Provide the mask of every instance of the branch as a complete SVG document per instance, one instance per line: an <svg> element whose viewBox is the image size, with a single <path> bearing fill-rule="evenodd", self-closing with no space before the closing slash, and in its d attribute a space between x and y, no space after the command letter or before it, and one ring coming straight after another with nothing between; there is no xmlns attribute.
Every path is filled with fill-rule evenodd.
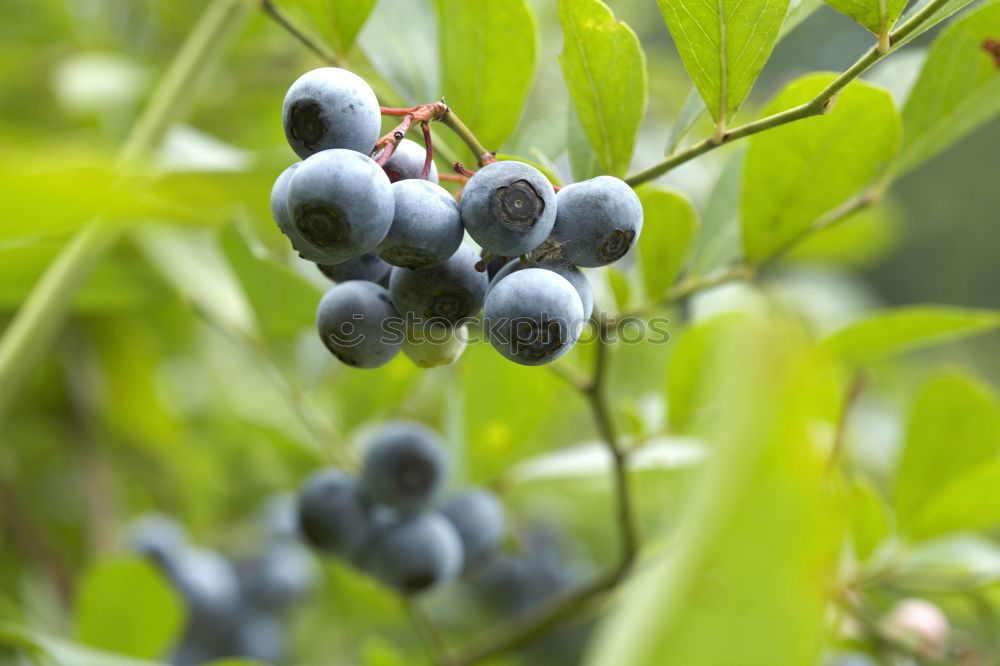
<svg viewBox="0 0 1000 666"><path fill-rule="evenodd" d="M850 83L887 55L889 51L880 51L879 46L874 46L813 99L807 103L732 129L719 136L705 139L678 153L673 154L657 164L627 178L626 182L633 187L652 180L689 161L721 146L751 135L808 117L822 115L830 111L835 103L837 95ZM888 36L890 45L895 45L908 37L950 0L931 0L927 5Z"/></svg>
<svg viewBox="0 0 1000 666"><path fill-rule="evenodd" d="M442 123L450 129L466 144L476 157L479 167L484 166L495 161L495 157L493 153L484 148L475 136L454 112L448 109L447 113L440 119Z"/></svg>
<svg viewBox="0 0 1000 666"><path fill-rule="evenodd" d="M237 344L243 344L250 352L255 354L270 367L275 377L281 381L278 387L290 408L300 420L305 428L316 441L318 451L325 454L330 453L335 463L344 469L355 470L360 466L357 456L341 435L313 404L308 394L261 340L237 327L229 325L212 315L202 308L192 303L191 305L196 314L221 334Z"/></svg>
<svg viewBox="0 0 1000 666"><path fill-rule="evenodd" d="M628 451L623 447L617 434L607 396L608 345L607 336L611 326L594 322L598 328L597 347L593 378L584 393L588 400L599 432L612 457L615 490L617 497L617 513L620 532L621 548L619 568L624 575L631 567L638 552L639 544L638 530L631 498L628 473Z"/></svg>
<svg viewBox="0 0 1000 666"><path fill-rule="evenodd" d="M858 212L874 205L882 200L885 190L885 184L879 183L866 189L856 196L846 201L817 218L811 225L793 237L784 245L766 259L766 263L772 263L784 256L809 237L819 232L837 225Z"/></svg>
<svg viewBox="0 0 1000 666"><path fill-rule="evenodd" d="M611 327L595 318L592 322L597 329L597 348L593 373L589 381L583 381L575 375L560 374L583 393L589 404L599 432L612 457L613 479L617 501L617 524L620 530L621 552L617 564L593 581L554 598L525 616L497 628L472 641L465 649L443 663L449 666L467 666L525 645L565 620L577 615L590 603L617 587L625 578L633 566L639 550L639 538L628 476L628 452L620 442L606 394L608 367L608 346L607 335Z"/></svg>
<svg viewBox="0 0 1000 666"><path fill-rule="evenodd" d="M687 278L679 282L667 291L662 298L619 315L619 319L629 317L647 317L658 308L665 307L701 292L734 281L748 281L754 278L761 267L742 263L735 263L706 276L696 276ZM818 232L831 228L844 221L856 213L880 202L884 195L886 183L880 182L817 218L815 222L791 239L767 259L764 264L773 263L810 237Z"/></svg>
<svg viewBox="0 0 1000 666"><path fill-rule="evenodd" d="M437 628L415 600L404 597L402 601L416 632L424 643L433 662L438 664L446 662L446 646Z"/></svg>
<svg viewBox="0 0 1000 666"><path fill-rule="evenodd" d="M261 10L265 12L270 17L322 60L328 62L340 65L342 60L336 53L320 41L316 40L298 25L290 15L270 0L259 0Z"/></svg>

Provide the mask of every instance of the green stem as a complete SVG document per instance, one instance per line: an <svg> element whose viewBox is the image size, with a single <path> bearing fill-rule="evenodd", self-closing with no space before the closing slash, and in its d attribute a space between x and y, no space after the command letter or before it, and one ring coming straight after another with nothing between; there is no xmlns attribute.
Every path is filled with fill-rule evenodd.
<svg viewBox="0 0 1000 666"><path fill-rule="evenodd" d="M92 268L119 237L122 228L101 217L88 222L67 245L44 273L0 339L0 422L32 367L46 352L69 308L71 299ZM120 151L117 162L120 167L125 167L155 147L171 124L183 111L207 62L220 52L227 36L235 28L249 0L214 0L206 9L180 49Z"/></svg>
<svg viewBox="0 0 1000 666"><path fill-rule="evenodd" d="M493 153L487 150L456 114L449 109L447 113L441 118L441 122L450 129L466 144L476 157L479 166L481 167L495 160L494 159Z"/></svg>
<svg viewBox="0 0 1000 666"><path fill-rule="evenodd" d="M616 525L620 532L621 552L617 563L610 569L589 583L554 598L528 614L509 623L501 625L475 639L461 651L442 662L448 666L470 666L483 660L524 646L564 621L577 616L593 602L618 586L630 572L638 555L640 542L636 517L632 501L628 471L629 453L618 436L606 394L609 363L607 334L610 326L603 326L596 318L593 323L597 331L597 349L592 377L587 380L572 375L566 377L587 399L600 435L612 458L613 485L616 496Z"/></svg>
<svg viewBox="0 0 1000 666"><path fill-rule="evenodd" d="M627 178L626 182L633 187L652 180L685 163L710 151L739 139L801 119L825 114L831 110L837 94L854 80L889 53L891 49L881 52L877 46L868 51L813 99L806 103L741 126L735 127L719 137L714 136L703 140L680 152L672 155L657 164ZM907 38L949 0L932 0L925 7L889 35L889 44L895 44Z"/></svg>

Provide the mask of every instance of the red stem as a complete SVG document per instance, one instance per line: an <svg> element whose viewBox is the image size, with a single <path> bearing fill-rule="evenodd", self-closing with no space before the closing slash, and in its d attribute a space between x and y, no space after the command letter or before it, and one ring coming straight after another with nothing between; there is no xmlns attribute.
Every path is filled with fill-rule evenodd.
<svg viewBox="0 0 1000 666"><path fill-rule="evenodd" d="M429 176L433 158L433 151L432 140L429 123L425 121L421 124L426 150L426 154L421 176L422 179L427 180Z"/></svg>
<svg viewBox="0 0 1000 666"><path fill-rule="evenodd" d="M456 173L467 178L471 178L475 173L475 171L472 171L466 168L462 162L454 162L453 167Z"/></svg>
<svg viewBox="0 0 1000 666"><path fill-rule="evenodd" d="M402 122L391 132L380 138L376 144L375 150L377 151L380 146L384 146L382 153L375 159L376 163L382 166L390 159L396 148L403 138L410 127L413 120L413 114L406 114Z"/></svg>

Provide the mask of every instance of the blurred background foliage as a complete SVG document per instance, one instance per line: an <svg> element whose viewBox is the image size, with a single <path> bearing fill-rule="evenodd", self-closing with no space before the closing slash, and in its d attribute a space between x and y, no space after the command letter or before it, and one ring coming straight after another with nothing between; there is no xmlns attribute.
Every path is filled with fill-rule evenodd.
<svg viewBox="0 0 1000 666"><path fill-rule="evenodd" d="M445 434L456 464L456 483L477 482L500 488L512 517L555 525L572 546L572 560L591 566L613 562L617 549L607 469L584 402L555 373L508 364L484 344L471 346L455 366L420 371L401 356L379 372L360 372L332 363L313 332L314 307L326 283L313 266L292 256L267 211L273 177L294 158L281 133L281 98L294 77L323 63L259 11L247 11L228 48L209 64L184 116L158 147L121 175L114 157L150 92L204 6L197 0L4 0L0 19L0 326L9 321L43 271L82 223L98 214L128 223L128 233L99 264L73 299L71 316L0 426L0 616L0 638L63 664L111 663L53 635L150 659L165 639L157 634L117 642L106 596L141 604L147 626L170 626L171 607L140 573L134 586L100 580L121 553L123 527L133 516L154 509L179 517L202 543L223 548L240 540L248 520L269 495L292 488L315 467L336 461L382 419L403 416L426 422ZM993 120L897 181L885 202L798 247L752 286L725 286L670 311L670 344L617 346L609 389L623 435L645 455L635 480L642 527L659 549L679 538L683 499L697 489L702 433L716 415L696 395L711 379L730 312L781 311L787 320L733 359L767 356L774 335L824 336L881 307L931 302L998 309L995 226L1000 205L996 160L1000 120ZM861 373L866 385L845 427L849 516L859 563L891 550L868 600L879 613L907 594L928 596L951 613L962 639L995 658L1000 636L1000 548L996 541L996 470L976 467L998 456L998 337L994 334L901 357L878 358ZM821 566L808 551L786 576L766 565L779 552L753 546L757 535L785 527L825 557L822 502L797 476L816 473L805 460L792 467L758 460L763 483L719 477L735 487L733 499L764 508L733 523L729 534L703 534L704 546L736 553L720 566L749 582L730 617L754 606L752 597L792 588L809 597L800 575ZM343 566L330 564L324 585L295 625L295 664L410 664L419 647L397 599ZM465 95L448 50L441 64L435 10L430 0L379 0L353 46L344 50L344 32L327 34L342 63L374 81L385 102L410 104ZM522 115L482 108L463 119L485 137L517 129L502 151L544 164L565 182L590 169L566 149L580 135L558 64L562 41L555 1L530 2L538 28L537 63ZM640 169L660 159L691 87L654 1L614 0L607 4L640 36L649 76L649 100L632 163ZM787 82L810 71L842 71L873 43L871 34L824 5L782 39L739 117L751 119ZM740 170L747 146L737 143L680 167L658 182L686 195L701 220L691 263L695 269L719 265L738 230ZM824 382L803 383L802 376L837 376L830 394L849 382L832 370L773 369L745 366L718 386L752 386L761 420L742 412L727 420L763 438L775 429L802 427L817 410L801 393L815 395L824 423L835 422L840 398L823 402ZM916 73L933 31L864 76L897 94ZM594 275L600 308L610 311L640 300L642 267L633 262L619 274ZM734 648L747 630L691 617L663 636L684 650L731 639L706 633L729 626ZM476 631L453 592L431 600L434 617L460 636ZM766 397L805 415L791 426L768 425ZM300 2L287 8L323 33L323 2ZM977 585L958 594L935 583L954 575L975 577ZM972 460L949 458L963 436L982 445ZM928 514L918 505L938 487L958 480ZM698 593L673 589L670 604L696 604ZM566 363L587 368L592 350L582 345ZM495 76L525 77L516 66L500 60ZM992 330L993 315L955 327ZM783 602L800 609L820 603L793 595ZM750 628L778 635L791 629L750 623ZM455 156L468 160L460 144L442 136ZM617 650L612 629L599 649ZM740 663L765 663L765 649ZM918 469L897 484L896 469ZM712 133L702 118L693 135ZM871 653L870 643L846 647Z"/></svg>

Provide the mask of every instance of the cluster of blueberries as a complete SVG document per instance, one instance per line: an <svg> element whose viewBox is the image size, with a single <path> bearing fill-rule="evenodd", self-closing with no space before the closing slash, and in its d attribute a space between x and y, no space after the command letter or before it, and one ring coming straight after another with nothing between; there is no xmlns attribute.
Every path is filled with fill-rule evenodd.
<svg viewBox="0 0 1000 666"><path fill-rule="evenodd" d="M166 515L148 514L131 523L130 547L147 558L165 575L186 605L187 625L167 660L173 666L194 666L222 658L248 658L267 663L285 663L292 610L315 589L320 575L310 548L325 556L337 557L406 596L415 595L460 578L466 583L455 591L470 595L477 605L501 617L519 617L579 583L582 572L568 565L563 543L551 529L533 527L523 534L518 553L502 549L507 530L503 506L494 492L473 486L442 498L450 464L439 436L423 425L407 421L391 421L380 426L366 446L358 478L334 468L318 470L304 481L297 496L279 495L266 503L251 553L233 556L193 544L184 528ZM543 663L575 663L589 630L587 626L554 631L528 649Z"/></svg>
<svg viewBox="0 0 1000 666"><path fill-rule="evenodd" d="M503 356L522 365L539 365L555 360L573 347L594 307L590 284L578 267L602 267L621 259L638 240L644 216L638 197L624 181L605 175L556 189L538 169L518 161L492 161L471 176L462 188L460 204L439 184L435 167L423 179L426 149L404 138L383 165L379 161L386 147L380 144L381 110L372 88L354 73L329 66L306 73L293 83L283 103L283 126L290 145L302 159L280 174L271 192L271 214L296 251L338 284L324 295L318 307L318 332L329 350L346 365L368 368L383 366L398 353L415 328L438 327L446 332L460 330L483 310L484 334ZM463 242L466 232L482 249L481 255ZM404 322L399 331L387 326L387 322ZM444 355L444 363L458 356Z"/></svg>
<svg viewBox="0 0 1000 666"><path fill-rule="evenodd" d="M506 528L502 506L494 494L482 488L468 488L438 503L448 472L448 461L438 435L424 426L406 420L385 423L371 439L363 456L360 478L355 478L340 469L322 469L307 479L299 493L299 524L306 541L321 553L339 557L405 595L417 594L476 570L491 560L499 549Z"/></svg>
<svg viewBox="0 0 1000 666"><path fill-rule="evenodd" d="M315 561L300 539L294 497L280 496L267 503L264 509L262 546L250 555L231 558L211 549L192 544L184 528L170 517L151 513L136 520L130 529L130 544L133 550L148 558L168 579L186 606L187 622L183 633L168 659L171 666L192 666L227 657L243 657L269 663L281 663L285 659L289 624L294 606L309 595L317 583L318 569Z"/></svg>

